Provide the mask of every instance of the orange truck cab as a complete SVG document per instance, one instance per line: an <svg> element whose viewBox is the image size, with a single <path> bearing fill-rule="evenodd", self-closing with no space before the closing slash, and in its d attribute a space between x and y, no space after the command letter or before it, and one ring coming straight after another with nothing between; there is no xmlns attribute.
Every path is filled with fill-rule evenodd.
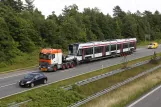
<svg viewBox="0 0 161 107"><path fill-rule="evenodd" d="M68 58L64 56L63 55L62 50L60 49L43 49L40 51L39 60L39 69L42 71L57 71L57 69L61 69L65 70L63 69L73 68L75 65L74 60L73 62L74 58L68 57Z"/></svg>
<svg viewBox="0 0 161 107"><path fill-rule="evenodd" d="M56 71L59 67L60 69L60 67L62 63L62 50L60 49L43 49L40 51L39 60L39 69L42 71Z"/></svg>

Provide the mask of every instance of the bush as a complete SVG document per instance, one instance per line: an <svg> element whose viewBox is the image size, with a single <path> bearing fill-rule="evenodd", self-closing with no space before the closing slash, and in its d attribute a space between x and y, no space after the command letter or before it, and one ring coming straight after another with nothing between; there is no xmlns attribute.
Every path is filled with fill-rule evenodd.
<svg viewBox="0 0 161 107"><path fill-rule="evenodd" d="M7 66L7 64L3 62L0 63L0 68L8 67Z"/></svg>

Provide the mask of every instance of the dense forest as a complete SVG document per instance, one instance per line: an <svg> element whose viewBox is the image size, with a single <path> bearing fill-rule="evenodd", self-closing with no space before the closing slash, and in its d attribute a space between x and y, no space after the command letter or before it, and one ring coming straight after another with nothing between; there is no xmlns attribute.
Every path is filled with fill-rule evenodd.
<svg viewBox="0 0 161 107"><path fill-rule="evenodd" d="M25 4L20 0L0 0L0 62L4 61L9 60L23 53L30 53L36 49L40 47L47 47L67 49L67 45L71 43L78 42L84 42L96 40L112 39L119 38L124 38L135 37L139 40L137 42L145 40L145 35L151 35L151 39L153 40L157 39L161 39L161 15L157 10L153 13L149 11L145 11L142 13L138 11L135 13L128 12L124 12L119 6L115 6L113 10L113 16L103 14L98 8L84 8L83 12L79 12L78 6L74 4L70 6L65 6L61 14L57 16L53 11L51 15L47 16L47 18L33 5L33 1L27 0Z"/></svg>

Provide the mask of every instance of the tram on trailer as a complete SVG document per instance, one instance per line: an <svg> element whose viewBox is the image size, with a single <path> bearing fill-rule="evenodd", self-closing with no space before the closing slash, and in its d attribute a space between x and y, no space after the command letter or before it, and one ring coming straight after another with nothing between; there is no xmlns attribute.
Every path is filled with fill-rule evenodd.
<svg viewBox="0 0 161 107"><path fill-rule="evenodd" d="M70 44L68 50L69 51L67 59L68 58L70 60L75 59L79 62L90 61L103 58L110 57L114 57L119 55L119 56L125 53L128 54L133 53L136 49L136 42L137 42L136 38L129 38L127 39L118 39L102 41L95 41L84 43L78 43Z"/></svg>
<svg viewBox="0 0 161 107"><path fill-rule="evenodd" d="M94 41L86 43L78 43L70 44L68 49L69 51L68 55L66 56L64 56L61 49L49 49L47 48L41 49L39 57L39 69L42 71L57 71L57 69L63 69L73 68L73 67L81 62L91 61L94 60L101 59L109 57L114 57L122 55L125 53L128 54L133 53L136 49L136 42L137 42L136 38L130 38L126 39L120 39L101 41Z"/></svg>

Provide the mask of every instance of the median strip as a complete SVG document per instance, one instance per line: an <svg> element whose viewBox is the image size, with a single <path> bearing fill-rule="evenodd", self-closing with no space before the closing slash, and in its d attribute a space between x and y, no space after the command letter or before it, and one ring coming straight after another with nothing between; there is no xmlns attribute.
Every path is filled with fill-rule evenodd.
<svg viewBox="0 0 161 107"><path fill-rule="evenodd" d="M60 88L66 89L64 90L68 90L72 89L72 86L75 85L79 86L87 84L98 80L104 78L117 74L122 72L126 70L130 70L131 69L142 65L146 64L151 60L144 60L146 61L139 62L130 66L127 68L121 69L117 69L106 73L95 76L81 81L79 81L71 85L65 86ZM156 58L158 59L161 57Z"/></svg>
<svg viewBox="0 0 161 107"><path fill-rule="evenodd" d="M98 97L108 93L122 86L135 80L141 77L142 76L143 76L160 68L161 68L161 65L160 65L158 66L157 66L148 70L137 75L133 77L131 77L122 82L118 83L114 85L109 88L103 90L99 92L95 93L92 95L80 101L75 103L75 104L68 106L71 107L77 107L82 105Z"/></svg>

